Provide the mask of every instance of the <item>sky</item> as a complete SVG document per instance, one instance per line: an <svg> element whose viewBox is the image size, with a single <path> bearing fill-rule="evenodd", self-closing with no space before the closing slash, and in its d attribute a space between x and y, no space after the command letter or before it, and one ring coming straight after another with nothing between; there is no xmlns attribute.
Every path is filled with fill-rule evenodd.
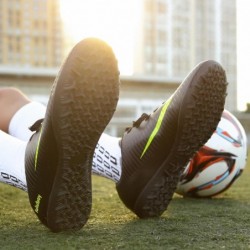
<svg viewBox="0 0 250 250"><path fill-rule="evenodd" d="M97 36L109 42L118 58L119 66L122 75L129 75L133 73L133 65L134 41L135 31L140 21L139 9L141 0L77 0L61 0L63 4L61 12L62 16L65 21L65 25L68 32L76 41L82 39L82 29L86 37L91 36ZM237 8L237 78L238 90L237 88L238 109L242 111L246 109L246 102L250 103L250 92L247 88L250 84L250 27L250 0L236 0ZM86 8L80 8L84 5ZM89 11L84 12L85 9Z"/></svg>

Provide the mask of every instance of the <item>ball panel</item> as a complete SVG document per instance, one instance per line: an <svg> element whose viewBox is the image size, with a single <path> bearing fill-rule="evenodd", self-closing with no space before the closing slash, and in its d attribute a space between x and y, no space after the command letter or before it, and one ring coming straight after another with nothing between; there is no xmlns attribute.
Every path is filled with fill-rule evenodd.
<svg viewBox="0 0 250 250"><path fill-rule="evenodd" d="M211 197L223 192L229 188L241 174L246 166L247 154L247 141L244 129L237 119L228 111L224 110L221 120L212 136L204 146L196 153L187 166L181 177L177 187L176 193L184 196L199 197Z"/></svg>

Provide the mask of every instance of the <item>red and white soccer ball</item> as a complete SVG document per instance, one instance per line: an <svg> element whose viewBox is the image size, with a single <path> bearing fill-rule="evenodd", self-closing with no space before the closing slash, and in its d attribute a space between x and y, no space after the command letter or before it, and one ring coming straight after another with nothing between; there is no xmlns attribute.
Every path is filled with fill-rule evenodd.
<svg viewBox="0 0 250 250"><path fill-rule="evenodd" d="M247 157L247 140L245 130L235 116L228 111L224 110L220 121L216 130L208 141L195 155L184 170L177 187L176 193L188 197L211 197L221 193L228 189L241 174L245 168Z"/></svg>

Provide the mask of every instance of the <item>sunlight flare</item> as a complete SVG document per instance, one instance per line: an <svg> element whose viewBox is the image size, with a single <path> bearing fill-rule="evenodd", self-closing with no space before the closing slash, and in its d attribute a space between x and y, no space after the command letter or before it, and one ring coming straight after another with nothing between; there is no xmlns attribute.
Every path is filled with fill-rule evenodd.
<svg viewBox="0 0 250 250"><path fill-rule="evenodd" d="M133 74L133 59L135 43L135 35L140 21L138 3L140 1L128 0L105 0L107 1L99 0L70 0L72 1L65 0L61 0L61 15L63 20L66 33L75 42L87 37L97 37L103 39L111 45L118 59L121 74L128 75Z"/></svg>

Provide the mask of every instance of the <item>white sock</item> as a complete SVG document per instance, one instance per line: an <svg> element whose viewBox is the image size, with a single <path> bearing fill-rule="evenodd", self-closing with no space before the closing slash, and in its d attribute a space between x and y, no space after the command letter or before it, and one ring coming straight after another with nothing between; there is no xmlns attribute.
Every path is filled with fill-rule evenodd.
<svg viewBox="0 0 250 250"><path fill-rule="evenodd" d="M46 110L46 106L40 103L36 102L30 102L22 107L15 113L10 122L9 127L9 134L24 141L28 141L33 133L29 129L29 127L35 123L38 119L44 118Z"/></svg>
<svg viewBox="0 0 250 250"><path fill-rule="evenodd" d="M27 143L16 138L0 130L0 181L27 191L24 164L25 151Z"/></svg>
<svg viewBox="0 0 250 250"><path fill-rule="evenodd" d="M27 186L26 182L25 169L24 159L27 142L18 139L0 130L0 182L2 182L14 186L23 190L27 191ZM94 154L92 165L92 173L98 175L105 177L112 180L116 182L119 181L121 174L121 152L119 144L120 138L112 137L106 134L102 134L96 147Z"/></svg>
<svg viewBox="0 0 250 250"><path fill-rule="evenodd" d="M121 174L121 149L119 143L121 138L113 137L103 133L100 138L96 147L94 154L92 165L92 173L105 177L114 181L117 182L120 180Z"/></svg>
<svg viewBox="0 0 250 250"><path fill-rule="evenodd" d="M120 178L121 174L121 149L119 144L120 138L112 137L108 135L103 133L99 140L99 141L95 150L92 165L92 173L98 175L105 177L114 181L114 182L118 182ZM9 129L9 134L17 138L27 142L31 136L33 132L29 131L29 127L34 124L35 121L44 117L45 116L46 108L45 106L39 103L35 102L31 102L24 106L15 113L10 122ZM24 173L24 161L19 166ZM21 180L26 184L26 179ZM0 159L1 157L1 151L0 153Z"/></svg>

